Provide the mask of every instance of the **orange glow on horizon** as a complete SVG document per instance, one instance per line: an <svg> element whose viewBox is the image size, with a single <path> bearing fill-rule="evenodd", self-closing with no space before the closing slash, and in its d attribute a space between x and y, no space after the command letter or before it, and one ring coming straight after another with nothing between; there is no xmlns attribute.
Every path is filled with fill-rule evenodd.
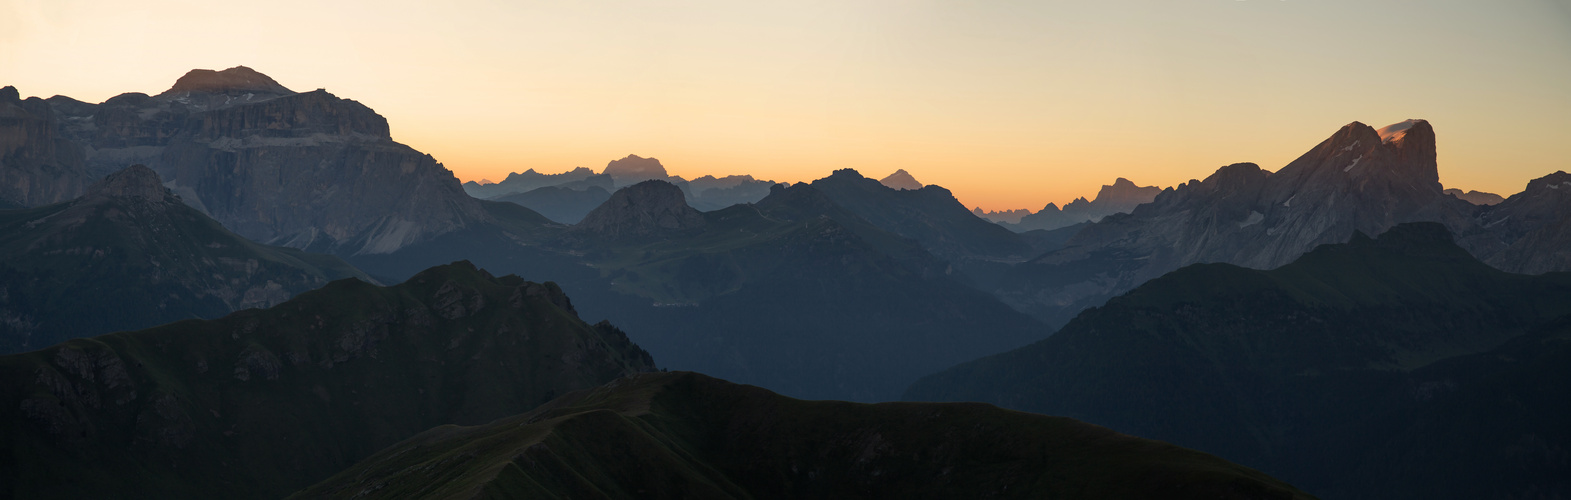
<svg viewBox="0 0 1571 500"><path fill-rule="evenodd" d="M1355 119L1377 127L1411 118L1428 118L1438 131L1441 181L1449 187L1511 195L1533 179L1571 166L1571 91L1571 6L1530 0L1439 5L1383 0L1300 2L1194 1L969 3L807 0L783 3L706 0L527 4L474 0L435 4L410 0L321 2L280 0L237 19L233 6L184 0L151 0L133 5L102 0L10 0L0 4L0 85L15 85L24 96L60 94L95 103L122 92L160 93L189 69L249 66L298 91L320 88L366 104L388 118L395 139L434 156L463 180L500 179L515 171L563 172L579 165L596 170L628 153L659 158L675 176L743 174L779 181L809 181L849 167L875 179L904 168L922 182L947 187L967 206L988 210L1031 209L1092 195L1118 177L1162 188L1205 177L1222 165L1247 161L1275 171Z"/></svg>

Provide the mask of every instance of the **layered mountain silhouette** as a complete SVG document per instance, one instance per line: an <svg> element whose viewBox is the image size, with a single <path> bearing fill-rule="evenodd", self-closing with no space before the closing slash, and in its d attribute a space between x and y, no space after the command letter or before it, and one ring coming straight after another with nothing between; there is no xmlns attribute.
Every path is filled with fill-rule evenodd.
<svg viewBox="0 0 1571 500"><path fill-rule="evenodd" d="M840 169L825 178L813 181L812 186L838 205L885 231L920 242L925 249L937 256L957 262L974 259L997 259L1018 258L1031 253L1031 247L1017 235L997 225L977 217L954 198L947 189L934 185L913 189L896 189L862 176L854 169Z"/></svg>
<svg viewBox="0 0 1571 500"><path fill-rule="evenodd" d="M153 326L189 318L215 318L240 309L271 306L336 279L348 277L370 278L336 257L256 244L235 234L178 199L164 187L155 171L137 164L101 179L76 200L30 209L0 212L0 341L0 352L7 353L43 348L68 339Z"/></svg>
<svg viewBox="0 0 1571 500"><path fill-rule="evenodd" d="M57 96L31 105L37 114L59 116L57 159L81 154L88 174L102 175L131 163L142 163L158 171L182 199L247 238L264 243L343 255L387 253L449 231L489 221L489 215L461 189L455 177L429 156L391 140L386 120L362 104L321 91L297 93L244 66L219 71L193 70L157 97L129 92L95 105ZM70 175L32 183L58 185L57 194L30 195L21 205L34 206L76 196ZM26 165L45 161L38 145L30 145Z"/></svg>
<svg viewBox="0 0 1571 500"><path fill-rule="evenodd" d="M563 193L559 190L591 191L593 187L599 187L609 192L648 180L662 180L679 187L690 204L701 211L717 210L737 204L757 202L767 195L774 182L754 179L751 175L734 175L722 177L707 175L688 181L679 176L670 176L658 159L630 155L610 162L601 174L596 174L590 169L581 167L559 174L540 174L531 169L525 172L511 174L501 183L485 185L471 181L463 185L465 191L476 198L514 202L543 213L550 212L560 215L552 220L571 219L574 223L586 213L576 201L565 201L566 197L585 198L589 196ZM526 196L516 196L547 187L560 188Z"/></svg>
<svg viewBox="0 0 1571 500"><path fill-rule="evenodd" d="M1510 274L1485 265L1456 244L1445 226L1435 223L1399 224L1374 240L1356 231L1349 243L1320 246L1289 265L1265 272L1227 264L1192 264L1081 314L1050 338L1024 348L966 363L924 379L906 392L906 399L984 401L1015 409L1065 416L1205 451L1265 471L1327 498L1495 498L1561 494L1571 488L1556 452L1569 443L1556 414L1565 408L1563 373L1571 351L1571 275L1556 273L1537 276Z"/></svg>
<svg viewBox="0 0 1571 500"><path fill-rule="evenodd" d="M1488 261L1509 243L1480 220L1480 208L1444 193L1437 176L1434 129L1424 120L1410 120L1378 130L1355 121L1274 174L1248 162L1223 167L1208 178L1164 190L1152 202L1138 206L1129 214L1112 216L1083 228L1061 248L1006 271L978 276L985 286L1014 306L1054 325L1067 321L1075 312L1101 303L1144 282L1191 263L1222 262L1265 270L1286 264L1317 245L1344 241L1354 233L1379 234L1402 222L1429 221L1442 223L1459 237L1459 244Z"/></svg>
<svg viewBox="0 0 1571 500"><path fill-rule="evenodd" d="M1119 213L1128 213L1141 204L1152 202L1162 189L1154 186L1141 187L1120 176L1112 185L1104 185L1092 201L1083 197L1073 200L1061 209L1052 203L1048 203L1041 211L1023 216L1016 222L997 219L991 219L997 222L1014 222L1005 226L1015 231L1052 230L1087 222L1096 222L1107 216Z"/></svg>
<svg viewBox="0 0 1571 500"><path fill-rule="evenodd" d="M802 401L692 373L643 374L562 398L534 411L479 426L435 428L381 452L324 482L297 493L293 498L559 497L564 498L844 498L849 497L928 498L1190 498L1203 499L1312 498L1280 481L1204 454L1130 436L1068 419L1014 412L977 404L859 404L829 401Z"/></svg>
<svg viewBox="0 0 1571 500"><path fill-rule="evenodd" d="M590 186L581 190L575 190L570 187L546 186L526 192L499 196L495 201L513 203L530 209L556 222L567 224L576 224L593 210L611 198L611 193L599 186Z"/></svg>
<svg viewBox="0 0 1571 500"><path fill-rule="evenodd" d="M999 211L984 211L979 207L974 207L972 211L975 215L993 222L1005 222L1013 224L1019 223L1020 219L1033 213L1028 209L1018 209Z"/></svg>
<svg viewBox="0 0 1571 500"><path fill-rule="evenodd" d="M425 430L445 424L476 425L529 410L558 396L654 368L650 357L611 325L581 322L568 298L554 285L527 282L515 276L493 277L463 262L423 271L399 286L384 288L351 279L338 281L269 309L242 311L217 320L186 321L151 329L75 340L40 351L0 357L0 481L5 496L19 498L278 498L325 478L382 449Z"/></svg>

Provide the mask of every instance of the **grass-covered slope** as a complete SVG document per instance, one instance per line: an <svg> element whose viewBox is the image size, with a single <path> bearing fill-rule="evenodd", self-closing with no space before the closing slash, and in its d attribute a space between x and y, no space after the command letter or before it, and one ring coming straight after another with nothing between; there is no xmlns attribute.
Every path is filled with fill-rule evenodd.
<svg viewBox="0 0 1571 500"><path fill-rule="evenodd" d="M559 399L532 412L473 427L442 426L388 448L323 482L297 493L296 498L1001 498L1111 499L1118 498L1290 499L1311 497L1265 475L1205 454L1063 418L1016 412L979 404L855 403L793 400L756 387L738 385L692 373L643 374Z"/></svg>
<svg viewBox="0 0 1571 500"><path fill-rule="evenodd" d="M145 167L134 166L111 175L76 200L35 208L0 212L0 354L43 348L61 341L122 330L139 329L190 318L215 318L239 309L270 306L335 279L367 276L338 258L254 243L225 229L214 220L189 207L163 189L157 175Z"/></svg>
<svg viewBox="0 0 1571 500"><path fill-rule="evenodd" d="M529 410L560 395L653 368L650 357L609 324L590 325L578 319L566 296L554 285L530 283L514 276L494 278L464 262L425 270L399 286L384 288L351 279L337 281L269 309L240 311L217 320L184 321L151 329L75 340L40 351L0 357L0 496L20 498L277 498L326 477L383 448L431 427L449 423L476 424Z"/></svg>
<svg viewBox="0 0 1571 500"><path fill-rule="evenodd" d="M1156 279L1100 307L1087 310L1050 338L1026 347L960 365L923 379L908 390L905 399L985 401L1016 409L1072 417L1138 435L1199 449L1270 473L1316 493L1339 497L1362 497L1389 477L1355 470L1404 420L1379 421L1371 416L1390 413L1414 395L1401 390L1414 372L1445 360L1488 352L1571 311L1571 275L1515 276L1484 265L1456 245L1439 223L1403 224L1373 240L1358 234L1347 244L1321 246L1291 264L1266 272L1219 264L1193 265ZM1408 471L1408 477L1458 488L1479 478ZM1438 432L1424 437L1441 444L1456 437ZM1441 455L1405 458L1434 466Z"/></svg>

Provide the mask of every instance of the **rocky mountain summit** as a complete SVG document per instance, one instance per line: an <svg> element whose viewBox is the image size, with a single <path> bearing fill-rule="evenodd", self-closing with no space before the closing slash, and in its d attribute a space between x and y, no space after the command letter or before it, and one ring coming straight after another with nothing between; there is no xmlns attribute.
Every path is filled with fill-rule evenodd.
<svg viewBox="0 0 1571 500"><path fill-rule="evenodd" d="M898 170L878 181L889 188L900 190L916 190L921 189L924 185L918 181L909 173L902 169Z"/></svg>
<svg viewBox="0 0 1571 500"><path fill-rule="evenodd" d="M660 180L648 180L621 189L611 195L609 199L586 215L581 222L573 226L573 231L615 238L650 236L701 228L706 224L703 214L687 205L682 191L674 185Z"/></svg>
<svg viewBox="0 0 1571 500"><path fill-rule="evenodd" d="M637 155L630 154L623 158L609 162L602 173L611 176L617 180L617 186L623 186L630 185L650 180L665 180L671 177L657 158L644 158Z"/></svg>
<svg viewBox="0 0 1571 500"><path fill-rule="evenodd" d="M455 177L431 157L391 140L386 120L364 105L320 90L296 94L263 74L242 66L221 71L193 70L156 97L138 93L123 94L96 105L57 96L33 105L41 116L59 116L58 133L64 140L54 157L82 156L87 174L103 175L135 162L154 168L183 200L247 238L271 244L344 255L388 253L436 235L488 220L488 214L461 189ZM58 175L47 181L72 198L80 193L70 175ZM30 195L22 205L35 206L60 195ZM0 130L0 145L19 136ZM5 186L40 185L37 179L27 183L7 182ZM3 176L16 171L8 160Z"/></svg>
<svg viewBox="0 0 1571 500"><path fill-rule="evenodd" d="M271 306L345 276L371 279L336 257L252 243L187 205L163 186L160 177L148 167L136 165L110 175L91 186L83 196L71 201L31 209L0 212L0 352L14 352L45 347L68 339L152 326L192 317L213 318L241 309Z"/></svg>
<svg viewBox="0 0 1571 500"><path fill-rule="evenodd" d="M1512 272L1531 274L1571 270L1571 175L1563 171L1530 181L1525 190L1495 205L1483 208L1478 218L1479 224L1487 229L1487 235L1496 239L1486 246L1499 248L1486 256L1486 262L1498 268ZM1485 245L1474 241L1477 246Z"/></svg>

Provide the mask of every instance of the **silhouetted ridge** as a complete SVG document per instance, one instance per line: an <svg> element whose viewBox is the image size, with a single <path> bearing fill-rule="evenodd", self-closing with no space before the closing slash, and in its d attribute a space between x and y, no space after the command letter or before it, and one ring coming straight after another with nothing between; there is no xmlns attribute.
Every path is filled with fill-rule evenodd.
<svg viewBox="0 0 1571 500"><path fill-rule="evenodd" d="M170 95L185 92L233 93L244 92L255 92L285 95L294 93L265 75L245 66L237 66L220 71L201 69L194 69L178 79L174 85L159 96Z"/></svg>

